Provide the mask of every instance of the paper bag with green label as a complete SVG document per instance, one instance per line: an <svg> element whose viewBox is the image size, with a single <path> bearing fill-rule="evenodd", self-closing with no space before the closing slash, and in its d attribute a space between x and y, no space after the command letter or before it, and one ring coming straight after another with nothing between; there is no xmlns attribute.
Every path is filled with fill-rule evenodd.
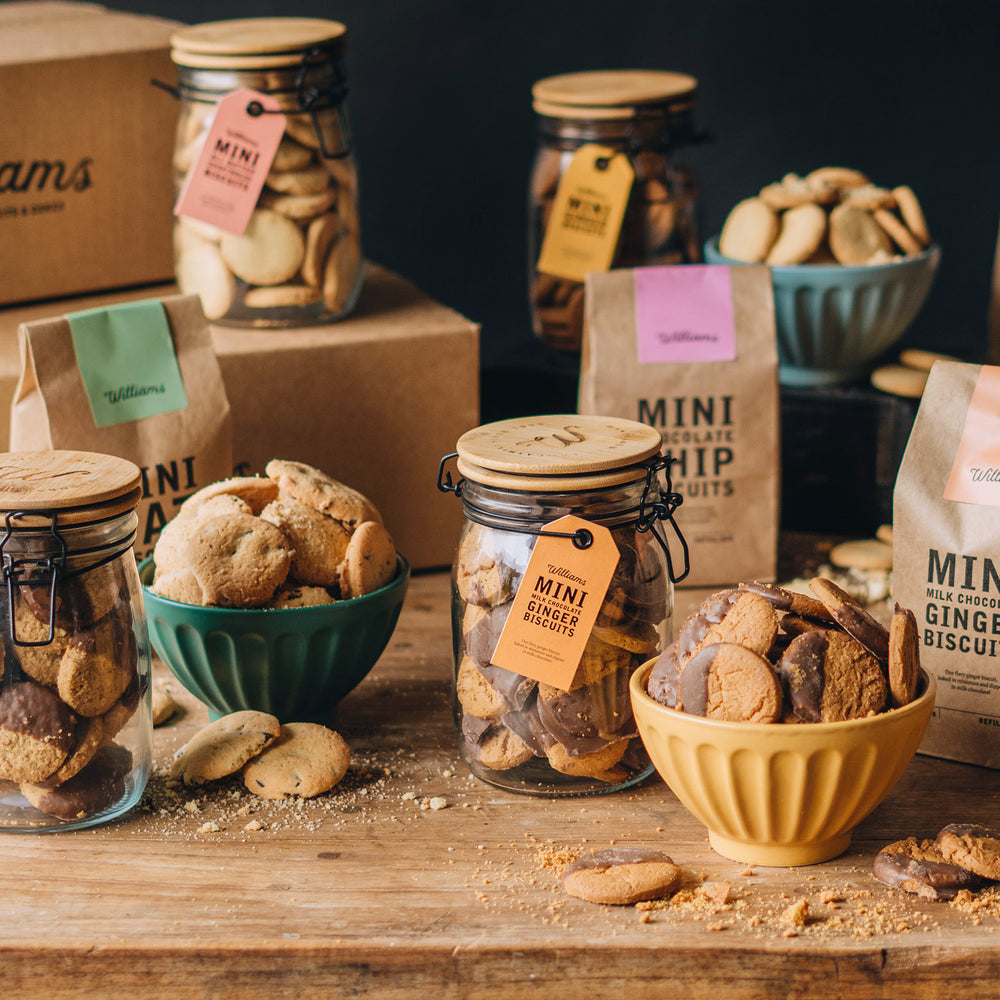
<svg viewBox="0 0 1000 1000"><path fill-rule="evenodd" d="M920 750L928 754L1000 769L1000 367L941 361L933 365L895 483L893 522L893 593L896 603L913 611L918 623L920 664L938 681L935 708Z"/></svg>
<svg viewBox="0 0 1000 1000"><path fill-rule="evenodd" d="M198 488L233 474L233 440L230 407L208 327L197 296L170 296L64 315L20 326L21 372L12 403L10 450L84 450L128 458L142 469L143 496L137 508L139 522L135 551L140 559L150 554L163 525L174 516L180 503Z"/></svg>
<svg viewBox="0 0 1000 1000"><path fill-rule="evenodd" d="M780 480L780 431L776 336L769 268L762 266L681 265L647 267L587 274L585 286L585 320L578 407L581 413L625 417L657 427L677 464L671 469L674 489L683 499L676 517L690 548L690 572L684 586L724 586L751 580L773 580L776 573Z"/></svg>

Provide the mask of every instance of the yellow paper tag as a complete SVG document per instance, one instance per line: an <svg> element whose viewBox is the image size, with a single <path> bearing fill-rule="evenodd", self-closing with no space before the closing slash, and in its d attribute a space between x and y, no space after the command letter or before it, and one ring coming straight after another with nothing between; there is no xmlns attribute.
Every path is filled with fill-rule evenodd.
<svg viewBox="0 0 1000 1000"><path fill-rule="evenodd" d="M612 263L634 175L631 164L625 154L600 145L585 145L578 149L558 186L537 265L538 271L568 280L582 282L589 271L607 271Z"/></svg>
<svg viewBox="0 0 1000 1000"><path fill-rule="evenodd" d="M569 690L619 559L619 552L609 529L568 514L544 526L543 532L560 532L559 536L542 534L535 545L491 661L496 665L564 690ZM587 532L592 540L587 548L579 548L571 538L560 536L578 531Z"/></svg>

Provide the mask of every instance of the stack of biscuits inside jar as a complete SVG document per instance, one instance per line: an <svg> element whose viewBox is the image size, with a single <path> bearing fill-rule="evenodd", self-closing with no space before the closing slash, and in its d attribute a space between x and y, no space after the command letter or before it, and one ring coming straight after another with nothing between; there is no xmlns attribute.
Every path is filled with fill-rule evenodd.
<svg viewBox="0 0 1000 1000"><path fill-rule="evenodd" d="M203 156L220 101L235 93L244 96L248 114L278 116L284 129L249 219L232 231L178 205L174 233L175 272L181 292L200 295L208 319L234 326L283 327L331 322L348 315L358 298L363 277L357 175L346 106L347 84L343 63L346 29L340 22L310 18L257 18L207 23L181 29L172 38L172 57L178 69L177 96L180 102L174 162L175 193L181 196L185 186L210 174L218 181L214 207L237 196L244 179L251 178L261 146L237 128L213 137L214 163Z"/></svg>
<svg viewBox="0 0 1000 1000"><path fill-rule="evenodd" d="M0 661L0 831L39 831L85 827L123 814L141 799L152 763L152 726L149 691L150 659L143 602L133 547L137 522L135 507L142 493L140 470L131 462L111 456L75 451L8 452L0 461L0 553L3 576L0 617L4 630Z"/></svg>
<svg viewBox="0 0 1000 1000"><path fill-rule="evenodd" d="M530 303L534 333L551 348L573 352L581 349L584 301L584 276L587 271L699 262L701 253L697 222L698 185L694 170L683 160L685 148L703 140L693 123L697 81L686 74L664 71L628 70L571 73L542 79L533 86L533 106L537 116L538 146L530 182L528 233ZM598 194L590 184L567 191L573 166L621 176L622 182ZM564 255L550 252L549 242L582 237L598 244L591 253L572 246Z"/></svg>
<svg viewBox="0 0 1000 1000"><path fill-rule="evenodd" d="M632 672L671 640L674 575L663 522L670 521L678 499L669 489L669 458L663 458L660 434L644 424L615 418L549 415L501 421L471 430L458 439L457 452L444 458L439 486L460 496L465 517L453 568L452 607L455 674L453 704L462 757L475 775L503 789L541 796L593 794L630 787L652 771L633 718L628 684ZM454 457L460 477L455 485L443 470ZM568 658L556 675L552 664L561 656Z"/></svg>

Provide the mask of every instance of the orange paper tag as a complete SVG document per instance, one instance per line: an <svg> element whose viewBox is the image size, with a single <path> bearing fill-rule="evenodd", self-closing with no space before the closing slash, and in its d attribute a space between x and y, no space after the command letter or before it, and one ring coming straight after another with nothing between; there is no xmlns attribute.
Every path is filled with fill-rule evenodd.
<svg viewBox="0 0 1000 1000"><path fill-rule="evenodd" d="M1000 507L1000 367L983 365L968 407L965 425L950 475L943 495L946 500Z"/></svg>
<svg viewBox="0 0 1000 1000"><path fill-rule="evenodd" d="M625 154L597 145L586 145L578 149L558 186L537 265L538 271L568 280L582 282L589 271L607 271L612 263L634 175L630 162Z"/></svg>
<svg viewBox="0 0 1000 1000"><path fill-rule="evenodd" d="M208 223L229 232L241 234L245 231L284 132L285 119L275 98L249 89L240 89L229 94L218 102L214 119L197 160L188 173L173 213Z"/></svg>
<svg viewBox="0 0 1000 1000"><path fill-rule="evenodd" d="M491 661L495 665L568 691L620 557L609 529L570 515L546 524L543 532L560 532L560 537L542 533L534 548ZM587 532L592 541L588 548L580 548L572 539L563 536L578 531Z"/></svg>

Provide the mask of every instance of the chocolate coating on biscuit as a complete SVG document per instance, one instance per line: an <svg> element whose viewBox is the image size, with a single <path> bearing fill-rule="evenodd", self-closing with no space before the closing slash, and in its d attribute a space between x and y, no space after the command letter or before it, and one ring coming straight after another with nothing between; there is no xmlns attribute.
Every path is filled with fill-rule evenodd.
<svg viewBox="0 0 1000 1000"><path fill-rule="evenodd" d="M653 666L647 679L647 694L659 703L671 708L680 708L678 701L680 678L680 666L678 648L676 643L670 643L659 656Z"/></svg>
<svg viewBox="0 0 1000 1000"><path fill-rule="evenodd" d="M32 782L44 780L60 766L75 744L76 717L52 690L29 680L7 686L0 694L0 778L21 782Z"/></svg>
<svg viewBox="0 0 1000 1000"><path fill-rule="evenodd" d="M845 591L828 579L818 577L811 580L809 586L831 614L834 620L884 664L888 659L888 630Z"/></svg>
<svg viewBox="0 0 1000 1000"><path fill-rule="evenodd" d="M37 785L22 785L22 791L31 804L41 811L60 819L67 820L82 818L101 812L122 799L125 793L125 780L132 767L132 755L130 751L116 744L111 744L100 749L86 766L71 778L54 788Z"/></svg>
<svg viewBox="0 0 1000 1000"><path fill-rule="evenodd" d="M769 662L760 655L747 647L731 643L718 643L705 646L693 655L683 666L680 684L680 697L684 712L727 721L763 723L777 722L781 717L783 700L781 686Z"/></svg>
<svg viewBox="0 0 1000 1000"><path fill-rule="evenodd" d="M886 846L876 856L873 863L873 876L885 884L933 900L946 900L954 898L962 889L974 891L984 886L986 880L980 876L946 860L932 839L920 841L911 837Z"/></svg>

